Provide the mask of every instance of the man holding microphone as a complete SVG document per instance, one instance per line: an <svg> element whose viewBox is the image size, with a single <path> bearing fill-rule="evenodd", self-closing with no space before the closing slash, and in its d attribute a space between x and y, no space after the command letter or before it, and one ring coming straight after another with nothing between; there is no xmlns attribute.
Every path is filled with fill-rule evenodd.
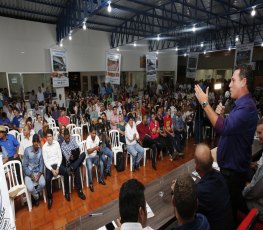
<svg viewBox="0 0 263 230"><path fill-rule="evenodd" d="M223 118L224 110L224 106L220 103L214 112L208 101L208 94L209 88L207 88L205 94L199 85L195 85L195 95L216 131L220 136L217 151L217 161L221 172L227 183L230 194L234 218L236 218L237 207L239 198L245 185L247 171L248 171L251 159L253 139L257 123L257 111L256 106L250 94L248 85L252 76L252 69L246 65L239 65L234 72L229 86L230 90L231 98L235 100L234 107L227 118Z"/></svg>

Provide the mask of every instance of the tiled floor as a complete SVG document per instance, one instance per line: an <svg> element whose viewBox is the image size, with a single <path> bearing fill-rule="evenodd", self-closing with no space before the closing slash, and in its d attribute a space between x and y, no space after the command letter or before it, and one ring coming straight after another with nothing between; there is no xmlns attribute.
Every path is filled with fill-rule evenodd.
<svg viewBox="0 0 263 230"><path fill-rule="evenodd" d="M86 195L86 200L82 201L78 196L76 191L73 190L71 194L71 201L67 202L63 196L62 190L57 188L56 182L53 182L53 205L51 210L47 210L47 203L46 205L42 199L38 207L33 207L32 212L28 212L27 206L22 206L19 200L16 201L16 225L18 230L27 229L42 230L46 229L50 230L55 229L65 229L65 225L79 216L81 216L95 209L108 203L113 200L118 198L119 190L123 182L131 178L136 178L145 184L165 174L171 170L192 159L195 147L192 139L188 139L184 152L185 154L184 158L171 162L167 156L164 156L163 160L158 160L157 165L157 171L153 170L151 166L151 161L147 159L146 167L140 167L140 170L134 173L129 171L129 164L124 172L117 172L112 166L112 176L107 178L106 183L107 183L106 187L97 183L94 174L94 187L95 191L93 194L85 185L83 190ZM211 142L209 147L213 147Z"/></svg>

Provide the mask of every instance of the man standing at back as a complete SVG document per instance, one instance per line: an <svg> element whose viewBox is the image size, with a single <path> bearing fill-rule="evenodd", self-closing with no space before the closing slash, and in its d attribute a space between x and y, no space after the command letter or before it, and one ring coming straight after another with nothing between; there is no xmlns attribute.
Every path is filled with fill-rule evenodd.
<svg viewBox="0 0 263 230"><path fill-rule="evenodd" d="M198 205L197 212L201 213L206 216L209 222L210 226L212 230L219 230L223 229L225 230L233 228L233 222L232 213L229 192L225 181L223 176L218 172L212 168L213 160L209 147L205 144L198 144L195 151L195 158L196 170L201 178L200 182L197 185L197 189Z"/></svg>
<svg viewBox="0 0 263 230"><path fill-rule="evenodd" d="M239 65L233 73L229 87L230 87L231 98L235 100L234 107L227 118L223 118L224 108L221 103L217 106L216 111L213 110L208 101L208 92L209 88L206 89L206 93L204 93L199 85L195 85L195 94L200 104L201 104L216 132L220 134L217 152L217 161L221 172L226 180L229 189L231 200L234 218L236 217L238 199L245 185L247 171L248 171L250 163L252 150L252 144L257 122L257 109L249 91L248 85L252 76L252 71L247 65Z"/></svg>

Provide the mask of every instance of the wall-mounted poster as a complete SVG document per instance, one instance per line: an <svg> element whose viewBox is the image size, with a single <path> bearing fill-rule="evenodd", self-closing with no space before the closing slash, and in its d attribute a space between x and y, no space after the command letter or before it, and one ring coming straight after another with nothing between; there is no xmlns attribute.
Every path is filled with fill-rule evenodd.
<svg viewBox="0 0 263 230"><path fill-rule="evenodd" d="M197 72L198 59L199 55L198 53L189 53L188 58L188 60L186 72L186 77L189 78L194 78L192 79L196 78Z"/></svg>
<svg viewBox="0 0 263 230"><path fill-rule="evenodd" d="M69 87L69 82L68 73L64 72L54 72L51 74L52 78L53 86L55 88L65 87Z"/></svg>
<svg viewBox="0 0 263 230"><path fill-rule="evenodd" d="M235 55L235 66L242 64L251 64L252 58L253 53L254 43L249 43L247 44L237 45Z"/></svg>
<svg viewBox="0 0 263 230"><path fill-rule="evenodd" d="M155 53L151 53L146 55L146 81L148 82L153 81L157 81L157 69L156 65L157 57Z"/></svg>
<svg viewBox="0 0 263 230"><path fill-rule="evenodd" d="M115 84L119 85L120 83L120 74L121 58L121 54L115 53L107 53L106 56L106 74L105 81L106 83Z"/></svg>
<svg viewBox="0 0 263 230"><path fill-rule="evenodd" d="M51 62L52 72L67 72L67 63L66 50L64 50L50 49L51 57Z"/></svg>

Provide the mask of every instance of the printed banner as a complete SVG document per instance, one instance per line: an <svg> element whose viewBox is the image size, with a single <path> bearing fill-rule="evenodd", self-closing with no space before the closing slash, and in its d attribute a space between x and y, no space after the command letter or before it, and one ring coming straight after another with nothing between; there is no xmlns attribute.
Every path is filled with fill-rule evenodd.
<svg viewBox="0 0 263 230"><path fill-rule="evenodd" d="M249 43L247 44L237 45L235 55L235 66L242 64L251 64L252 58L253 53L254 43Z"/></svg>
<svg viewBox="0 0 263 230"><path fill-rule="evenodd" d="M51 62L52 72L67 72L67 65L66 50L64 50L50 49L51 58Z"/></svg>
<svg viewBox="0 0 263 230"><path fill-rule="evenodd" d="M0 185L1 183L0 190L0 229L9 230L17 229L16 228L12 210L10 202L9 197L5 176L4 167L3 169L2 155L0 158Z"/></svg>
<svg viewBox="0 0 263 230"><path fill-rule="evenodd" d="M59 88L64 87L69 87L69 81L68 74L65 72L60 72L62 73L56 72L54 72L50 75L52 76L53 87L56 88L61 87Z"/></svg>
<svg viewBox="0 0 263 230"><path fill-rule="evenodd" d="M106 56L106 73L105 82L108 83L113 84L120 85L120 76L121 58L121 54L115 53L107 53Z"/></svg>
<svg viewBox="0 0 263 230"><path fill-rule="evenodd" d="M187 68L186 72L186 76L187 78L191 78L195 79L197 74L197 70L198 62L199 53L189 53L188 58Z"/></svg>
<svg viewBox="0 0 263 230"><path fill-rule="evenodd" d="M151 53L146 55L146 81L149 82L153 81L157 81L157 65L156 67L157 61L157 55L155 53Z"/></svg>

